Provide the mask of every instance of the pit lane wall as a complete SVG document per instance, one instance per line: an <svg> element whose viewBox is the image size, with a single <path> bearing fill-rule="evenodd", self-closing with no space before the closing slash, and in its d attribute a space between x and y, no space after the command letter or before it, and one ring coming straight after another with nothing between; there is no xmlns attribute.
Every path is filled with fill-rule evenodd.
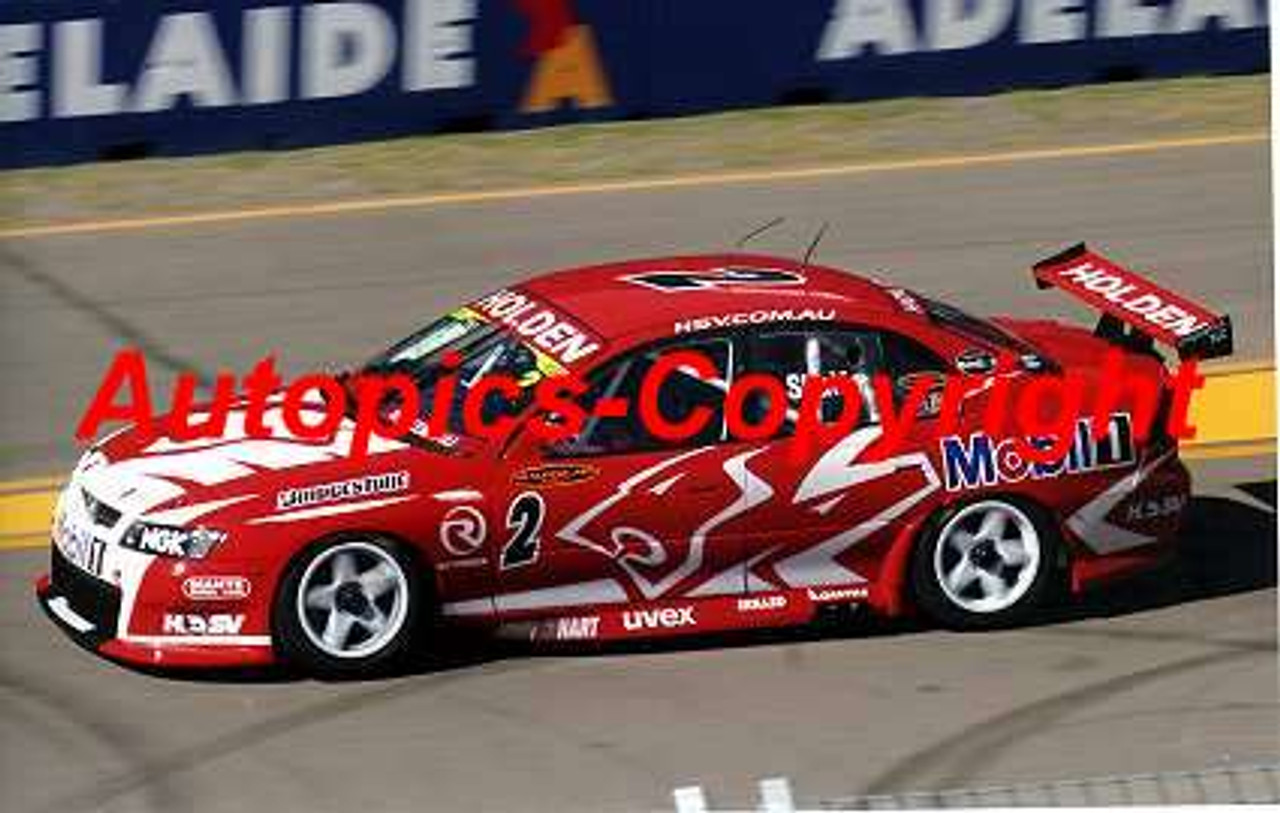
<svg viewBox="0 0 1280 813"><path fill-rule="evenodd" d="M1267 59L1265 0L334 0L0 0L0 167L229 150L303 146L420 133L528 127L575 121L640 118L793 102L844 101L910 95L975 94L1016 87L1057 86L1110 79L1266 70Z"/></svg>

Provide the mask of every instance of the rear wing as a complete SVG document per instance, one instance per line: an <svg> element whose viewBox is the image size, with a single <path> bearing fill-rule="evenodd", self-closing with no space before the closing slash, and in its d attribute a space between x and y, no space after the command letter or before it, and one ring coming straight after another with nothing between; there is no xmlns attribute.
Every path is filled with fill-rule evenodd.
<svg viewBox="0 0 1280 813"><path fill-rule="evenodd" d="M1102 312L1096 334L1114 339L1125 338L1123 326L1127 325L1141 336L1134 338L1149 345L1154 340L1175 348L1181 359L1195 358L1203 360L1230 355L1233 349L1233 337L1230 316L1216 314L1089 250L1083 242L1037 263L1032 267L1038 288L1059 288Z"/></svg>

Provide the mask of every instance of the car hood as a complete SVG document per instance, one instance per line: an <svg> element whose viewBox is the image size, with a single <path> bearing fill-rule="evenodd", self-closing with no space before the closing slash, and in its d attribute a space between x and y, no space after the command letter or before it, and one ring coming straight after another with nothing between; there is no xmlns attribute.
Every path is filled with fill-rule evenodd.
<svg viewBox="0 0 1280 813"><path fill-rule="evenodd" d="M299 437L286 428L278 404L265 410L262 423L271 431L271 437L249 437L245 430L245 409L239 405L230 411L225 429L218 437L181 440L166 432L146 432L133 425L106 438L83 456L72 477L72 484L110 513L180 526L217 516L221 522L325 503L365 500L371 507L391 503L409 491L420 491L424 487L445 487L467 478L468 460L475 456L476 446L462 443L428 446L370 436L366 453L358 458L351 455L354 423L345 419L332 438L323 442ZM456 460L457 466L441 465L441 460Z"/></svg>

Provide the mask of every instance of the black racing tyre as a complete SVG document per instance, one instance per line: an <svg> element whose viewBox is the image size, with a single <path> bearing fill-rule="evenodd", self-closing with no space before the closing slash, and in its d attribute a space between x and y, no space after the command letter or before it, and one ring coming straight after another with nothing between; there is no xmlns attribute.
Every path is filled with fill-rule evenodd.
<svg viewBox="0 0 1280 813"><path fill-rule="evenodd" d="M911 578L914 595L921 609L935 622L951 629L972 630L1008 627L1023 623L1053 595L1057 568L1057 536L1042 511L1021 501L1003 497L988 497L948 508L933 521L913 552Z"/></svg>
<svg viewBox="0 0 1280 813"><path fill-rule="evenodd" d="M277 648L287 662L319 677L353 677L379 674L400 663L412 647L424 600L423 579L411 557L394 541L377 536L355 535L324 539L306 548L289 566L274 600L273 631Z"/></svg>

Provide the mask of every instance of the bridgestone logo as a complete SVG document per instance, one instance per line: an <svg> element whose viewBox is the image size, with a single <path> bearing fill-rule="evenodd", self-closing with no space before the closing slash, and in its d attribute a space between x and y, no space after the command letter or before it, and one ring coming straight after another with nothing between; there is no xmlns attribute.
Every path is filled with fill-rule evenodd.
<svg viewBox="0 0 1280 813"><path fill-rule="evenodd" d="M371 475L353 479L282 491L277 495L276 510L284 510L363 497L401 492L408 489L411 475L406 470L383 474Z"/></svg>

